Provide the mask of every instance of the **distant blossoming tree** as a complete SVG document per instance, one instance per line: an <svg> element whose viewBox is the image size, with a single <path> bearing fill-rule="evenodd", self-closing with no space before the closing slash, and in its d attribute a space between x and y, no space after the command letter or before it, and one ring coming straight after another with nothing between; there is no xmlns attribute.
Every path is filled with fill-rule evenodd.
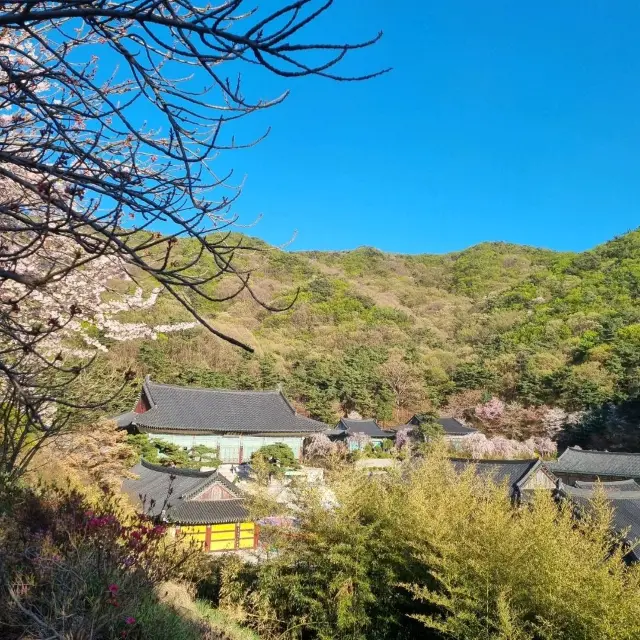
<svg viewBox="0 0 640 640"><path fill-rule="evenodd" d="M87 407L107 398L74 397L73 382L105 343L88 330L89 325L107 338L148 337L178 328L174 324L154 328L117 322L117 304L104 302L105 283L116 272L157 286L146 298L140 289L121 302L135 307L151 304L160 290L176 299L196 321L221 338L246 350L252 348L212 327L198 311L197 300L224 301L244 292L266 308L274 309L252 291L249 272L237 266L236 253L251 250L227 233L237 216L230 210L241 190L231 182L231 173L212 165L219 152L253 145L261 138L238 141L229 128L236 120L282 103L288 92L270 98L256 97L240 83L239 71L249 67L287 80L311 75L338 80L366 79L339 76L334 68L350 51L373 44L379 37L357 44L305 43L306 27L324 14L333 3L298 0L260 13L244 0L224 0L214 5L191 0L80 2L73 0L0 2L0 396L0 472L19 476L43 442L66 426L70 409ZM175 256L177 238L190 238L194 249L187 260ZM216 296L209 284L222 278L235 283ZM69 346L64 336L77 331L82 347Z"/></svg>
<svg viewBox="0 0 640 640"><path fill-rule="evenodd" d="M482 420L493 421L497 420L503 416L505 411L505 403L496 397L492 397L489 401L483 404L476 406L475 411L476 416Z"/></svg>
<svg viewBox="0 0 640 640"><path fill-rule="evenodd" d="M371 437L364 433L355 433L347 437L347 445L349 450L353 450L355 449L360 450L365 449L367 445L371 444Z"/></svg>
<svg viewBox="0 0 640 640"><path fill-rule="evenodd" d="M411 444L411 431L412 431L410 427L405 427L396 431L395 445L398 450L403 450L409 448Z"/></svg>
<svg viewBox="0 0 640 640"><path fill-rule="evenodd" d="M547 436L554 439L565 427L577 424L582 417L584 412L568 412L561 408L557 407L549 407L546 411L543 417L543 423Z"/></svg>
<svg viewBox="0 0 640 640"><path fill-rule="evenodd" d="M547 458L553 457L557 451L555 443L548 438L544 437L531 438L524 442L509 439L499 436L492 438L487 438L483 433L474 433L464 438L461 443L459 451L475 459L505 459L532 458L536 456Z"/></svg>
<svg viewBox="0 0 640 640"><path fill-rule="evenodd" d="M556 456L557 452L557 445L550 437L536 437L531 439L530 445L542 458L550 458Z"/></svg>
<svg viewBox="0 0 640 640"><path fill-rule="evenodd" d="M462 442L460 447L460 451L467 454L474 459L481 459L489 456L491 449L489 441L485 435L478 432L465 437Z"/></svg>
<svg viewBox="0 0 640 640"><path fill-rule="evenodd" d="M311 460L318 459L327 459L336 454L338 449L337 443L331 441L327 435L323 433L317 433L312 436L305 449L306 457Z"/></svg>

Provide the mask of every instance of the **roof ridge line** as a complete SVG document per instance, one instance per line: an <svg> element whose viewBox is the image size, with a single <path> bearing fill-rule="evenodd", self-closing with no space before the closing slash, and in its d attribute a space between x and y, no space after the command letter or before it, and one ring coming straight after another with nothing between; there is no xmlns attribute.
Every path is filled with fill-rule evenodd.
<svg viewBox="0 0 640 640"><path fill-rule="evenodd" d="M635 491L615 491L609 492L605 491L603 495L607 499L614 500L620 500L624 499L638 501L640 498L640 490ZM565 488L565 492L571 495L573 494L579 497L585 497L589 498L595 496L595 490L586 488L574 487ZM575 493L576 489L579 492L583 492L585 494Z"/></svg>
<svg viewBox="0 0 640 640"><path fill-rule="evenodd" d="M157 404L154 400L150 388L150 384L153 384L150 377L150 374L146 374L142 387L142 390L145 394L150 402L152 406L150 408L157 406ZM135 406L134 409L135 411Z"/></svg>
<svg viewBox="0 0 640 640"><path fill-rule="evenodd" d="M183 390L232 393L247 394L247 393L258 394L282 394L282 392L276 389L270 390L252 390L234 389L203 387L187 386L174 384L154 382L147 376L149 384Z"/></svg>
<svg viewBox="0 0 640 640"><path fill-rule="evenodd" d="M292 412L294 416L298 416L298 414L296 410L284 394L282 390L283 389L278 389L276 390L280 397L281 397Z"/></svg>
<svg viewBox="0 0 640 640"><path fill-rule="evenodd" d="M638 485L640 491L640 483L639 485L634 478L630 478L625 480L603 481L594 481L580 480L576 480L576 483L586 484L593 485L603 485L603 486L631 484ZM577 485L576 488L582 488Z"/></svg>
<svg viewBox="0 0 640 640"><path fill-rule="evenodd" d="M567 450L576 451L576 452L597 454L612 455L631 456L640 457L640 452L628 452L606 451L594 450L588 449L584 449L577 447L568 447Z"/></svg>

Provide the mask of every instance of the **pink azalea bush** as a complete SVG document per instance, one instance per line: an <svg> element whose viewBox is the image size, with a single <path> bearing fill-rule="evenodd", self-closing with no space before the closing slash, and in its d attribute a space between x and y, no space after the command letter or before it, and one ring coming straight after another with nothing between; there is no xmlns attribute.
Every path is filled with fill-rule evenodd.
<svg viewBox="0 0 640 640"><path fill-rule="evenodd" d="M111 496L105 495L94 508L77 492L44 486L38 492L14 491L10 499L11 518L0 519L0 578L5 586L0 592L0 628L22 630L19 637L130 638L152 637L157 624L166 625L169 637L196 639L200 637L198 629L158 602L154 589L160 582L193 577L200 552L167 535L167 528L144 517L124 513Z"/></svg>

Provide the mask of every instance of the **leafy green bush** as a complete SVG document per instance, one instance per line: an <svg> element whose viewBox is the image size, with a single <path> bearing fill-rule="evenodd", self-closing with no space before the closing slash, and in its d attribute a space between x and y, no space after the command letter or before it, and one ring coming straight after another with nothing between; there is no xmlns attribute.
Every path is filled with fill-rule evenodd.
<svg viewBox="0 0 640 640"><path fill-rule="evenodd" d="M287 445L283 443L276 443L263 446L251 455L251 464L254 471L258 476L260 481L264 482L273 477L283 477L285 470L296 469L300 467L299 463L292 449Z"/></svg>

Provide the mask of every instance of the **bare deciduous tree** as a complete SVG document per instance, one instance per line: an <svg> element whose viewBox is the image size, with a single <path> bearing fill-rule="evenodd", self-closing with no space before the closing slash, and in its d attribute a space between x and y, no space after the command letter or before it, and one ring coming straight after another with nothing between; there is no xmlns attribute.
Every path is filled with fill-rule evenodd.
<svg viewBox="0 0 640 640"><path fill-rule="evenodd" d="M69 415L54 408L86 406L94 400L72 396L73 381L91 361L63 349L58 338L87 312L74 297L51 304L57 290L88 287L112 268L150 276L212 333L246 350L251 347L215 329L198 313L193 300L224 301L245 290L261 305L271 308L252 292L248 271L236 267L233 256L246 248L228 232L236 219L231 208L240 191L228 174L219 175L213 163L220 152L250 146L260 140L238 142L228 129L236 120L282 103L287 92L265 100L248 98L238 74L248 66L285 79L312 75L343 81L371 78L381 71L359 77L342 77L333 70L349 51L372 45L380 36L359 44L304 43L304 29L328 11L333 1L297 0L264 14L240 0L228 0L214 6L192 0L99 0L95 2L26 0L0 3L0 365L2 444L0 471L20 473L42 441L61 430ZM191 238L198 248L188 261L175 258L177 238ZM238 283L230 293L216 297L206 285L224 276Z"/></svg>

